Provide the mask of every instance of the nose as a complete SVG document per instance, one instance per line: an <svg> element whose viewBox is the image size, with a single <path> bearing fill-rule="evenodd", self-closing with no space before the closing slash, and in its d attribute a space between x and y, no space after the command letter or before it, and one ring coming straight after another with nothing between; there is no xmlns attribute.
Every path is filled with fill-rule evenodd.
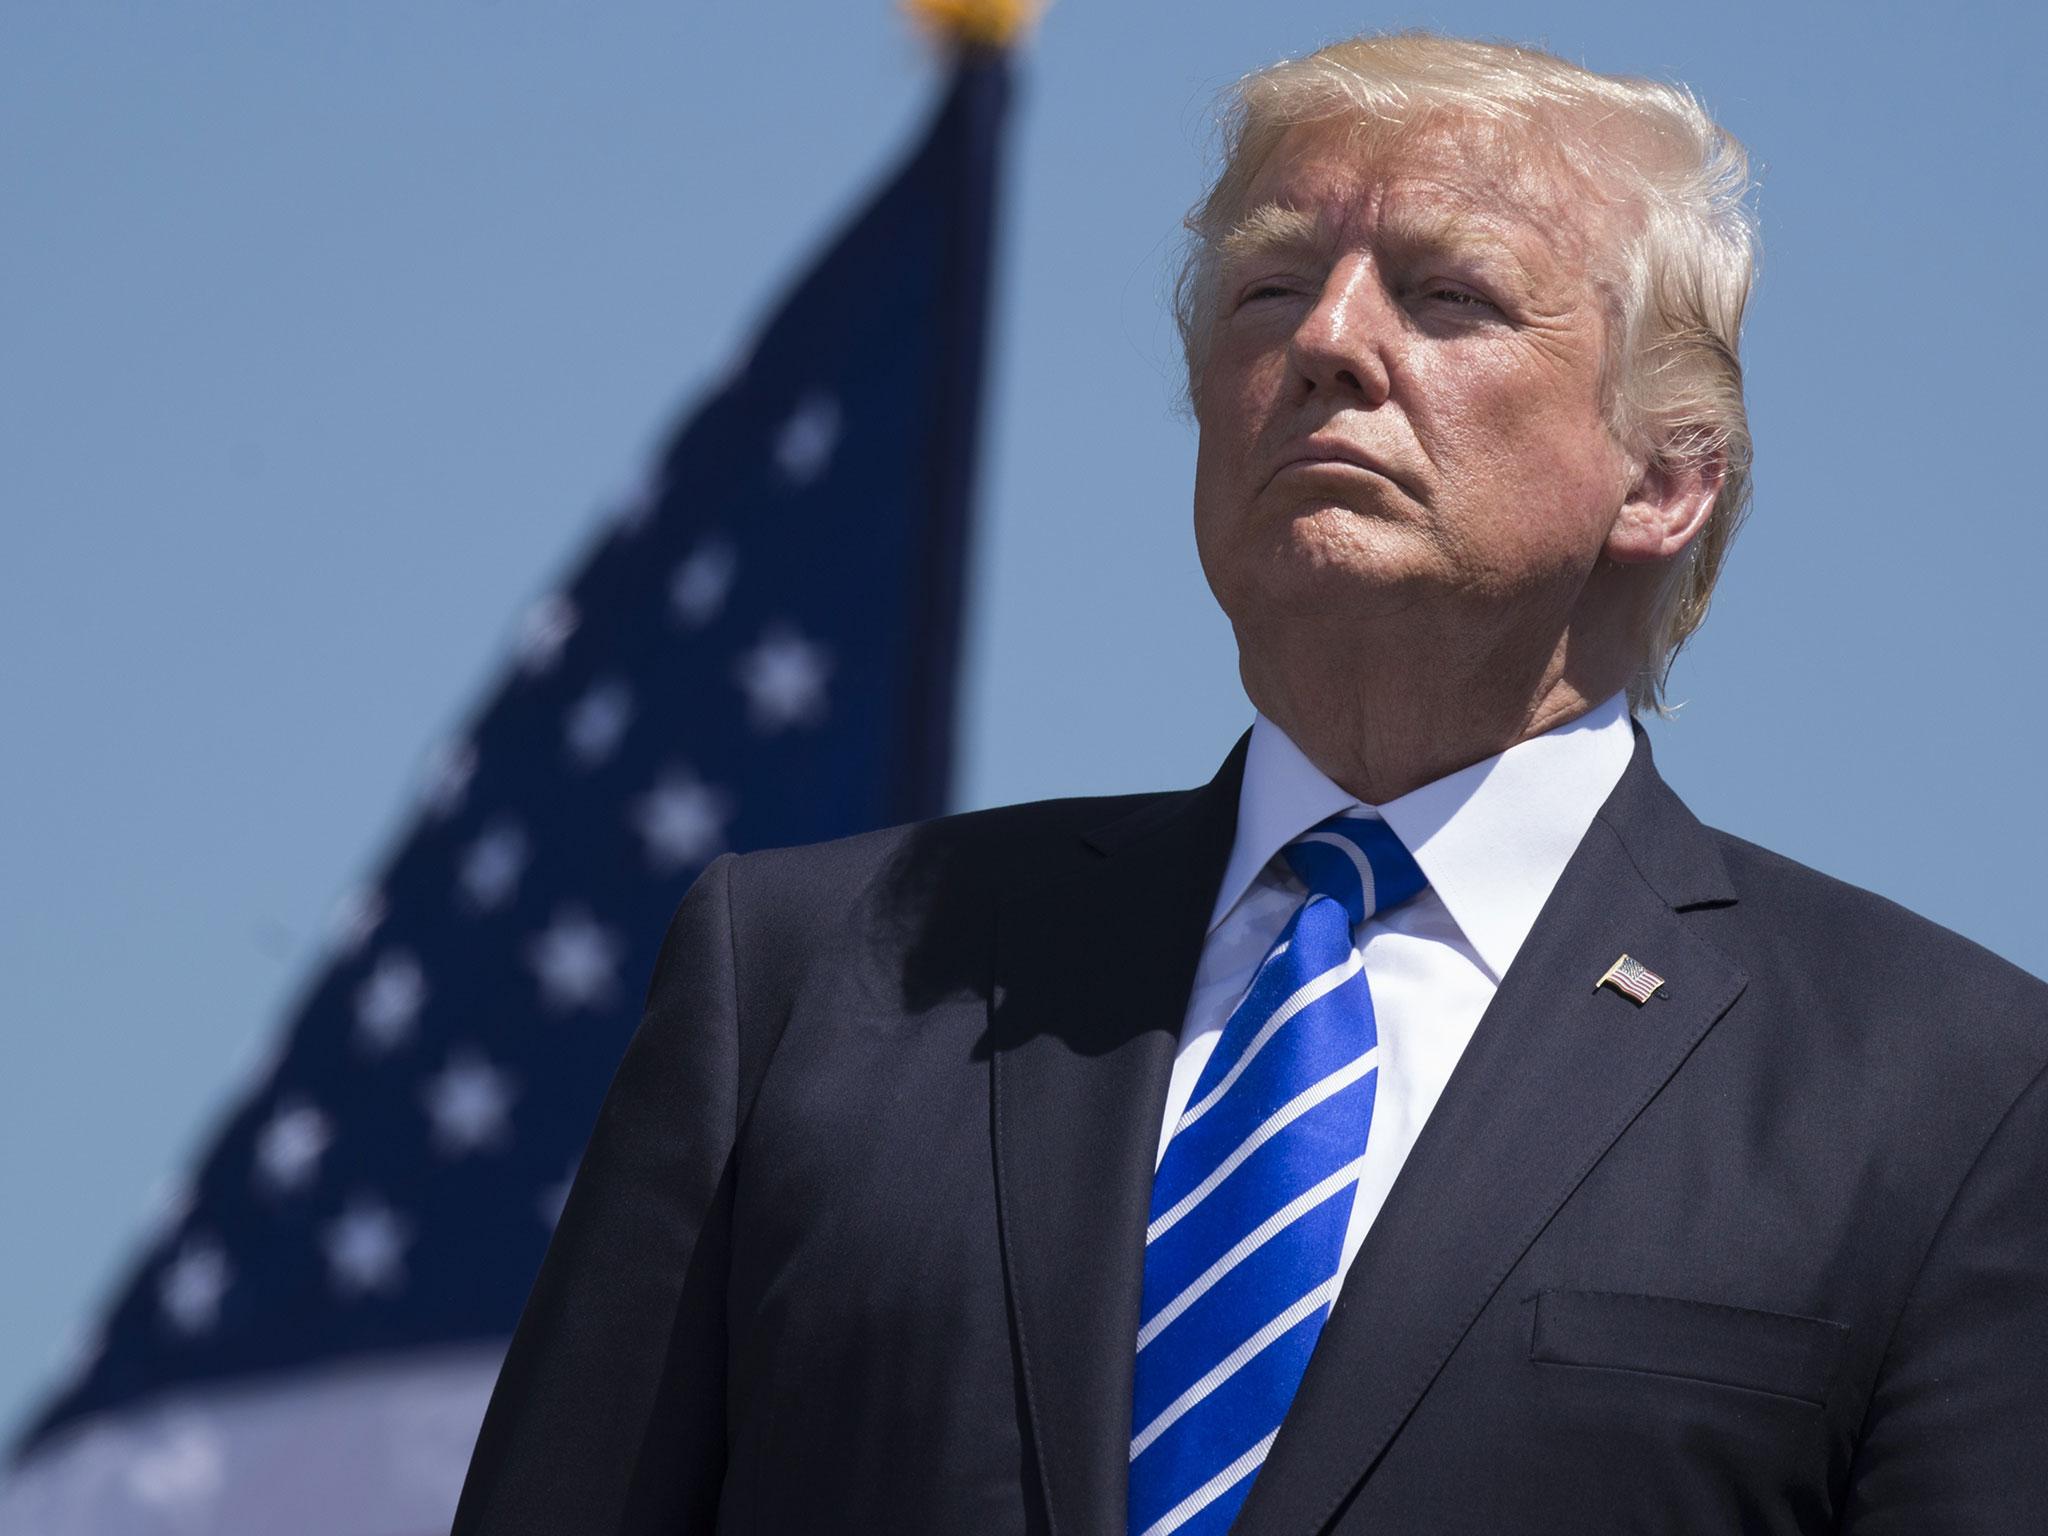
<svg viewBox="0 0 2048 1536"><path fill-rule="evenodd" d="M1305 314L1291 337L1289 351L1300 390L1309 397L1322 392L1333 397L1332 403L1372 408L1386 401L1390 388L1388 354L1399 321L1368 253L1348 251L1333 265L1312 308Z"/></svg>

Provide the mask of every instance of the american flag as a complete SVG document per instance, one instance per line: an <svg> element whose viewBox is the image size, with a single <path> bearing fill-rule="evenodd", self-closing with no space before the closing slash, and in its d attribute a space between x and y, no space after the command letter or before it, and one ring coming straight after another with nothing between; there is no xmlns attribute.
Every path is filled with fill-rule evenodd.
<svg viewBox="0 0 2048 1536"><path fill-rule="evenodd" d="M434 769L430 787L284 1023L274 1057L232 1102L173 1209L103 1310L93 1343L22 1433L0 1501L4 1535L422 1536L447 1529L485 1401L609 1079L634 1025L667 919L695 874L719 850L804 842L940 812L947 799L962 580L981 381L996 159L1009 75L1000 50L960 52L948 93L920 144L794 287L723 382L673 436L642 496L608 520L566 578L526 613L500 678Z"/></svg>
<svg viewBox="0 0 2048 1536"><path fill-rule="evenodd" d="M1635 1001L1638 1005L1645 1004L1664 984L1664 978L1624 953L1614 963L1595 985L1595 992L1602 986L1611 985Z"/></svg>

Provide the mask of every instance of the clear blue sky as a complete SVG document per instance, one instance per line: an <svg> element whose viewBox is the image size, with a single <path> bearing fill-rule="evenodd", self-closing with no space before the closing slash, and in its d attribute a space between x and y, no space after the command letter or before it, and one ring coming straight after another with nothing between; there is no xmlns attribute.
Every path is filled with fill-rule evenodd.
<svg viewBox="0 0 2048 1536"><path fill-rule="evenodd" d="M0 1234L0 1418L11 1423L142 1227L152 1184L191 1153L310 964L329 909L395 827L431 744L460 718L525 605L626 487L677 407L710 378L794 265L904 142L932 98L932 65L882 0L766 6L683 0L351 0L346 6L216 0L15 0L0 17ZM2048 28L2020 6L1464 4L1379 9L1320 3L1141 5L1062 0L1026 61L1005 200L993 393L972 624L962 804L1202 780L1248 719L1227 630L1203 589L1187 533L1192 435L1173 410L1175 356L1163 305L1177 221L1202 182L1209 98L1239 72L1363 27L1414 24L1542 43L1596 68L1682 79L1753 149L1763 176L1764 275L1747 344L1759 493L1709 626L1676 675L1683 719L1655 732L1660 763L1704 818L1902 901L2043 973L2042 864L2043 359L2048 353L2040 166Z"/></svg>

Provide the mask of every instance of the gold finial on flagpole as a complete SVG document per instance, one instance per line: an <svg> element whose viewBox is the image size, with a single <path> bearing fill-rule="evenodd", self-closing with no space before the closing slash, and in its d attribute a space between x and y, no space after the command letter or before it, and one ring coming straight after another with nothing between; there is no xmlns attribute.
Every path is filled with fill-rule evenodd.
<svg viewBox="0 0 2048 1536"><path fill-rule="evenodd" d="M902 0L903 8L918 24L939 38L964 46L1003 49L1014 44L1037 19L1043 8L1043 0Z"/></svg>

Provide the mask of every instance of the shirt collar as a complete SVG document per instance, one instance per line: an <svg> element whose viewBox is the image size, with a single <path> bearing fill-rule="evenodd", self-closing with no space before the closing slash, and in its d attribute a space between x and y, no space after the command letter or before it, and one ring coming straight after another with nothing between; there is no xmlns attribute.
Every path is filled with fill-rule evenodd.
<svg viewBox="0 0 2048 1536"><path fill-rule="evenodd" d="M1358 806L1381 815L1420 865L1433 890L1496 982L1505 974L1576 847L1631 759L1634 741L1624 694L1618 694L1573 720L1377 807L1366 806L1319 771L1282 730L1260 715L1254 720L1241 789L1236 835L1208 926L1212 933L1284 845L1327 817Z"/></svg>

